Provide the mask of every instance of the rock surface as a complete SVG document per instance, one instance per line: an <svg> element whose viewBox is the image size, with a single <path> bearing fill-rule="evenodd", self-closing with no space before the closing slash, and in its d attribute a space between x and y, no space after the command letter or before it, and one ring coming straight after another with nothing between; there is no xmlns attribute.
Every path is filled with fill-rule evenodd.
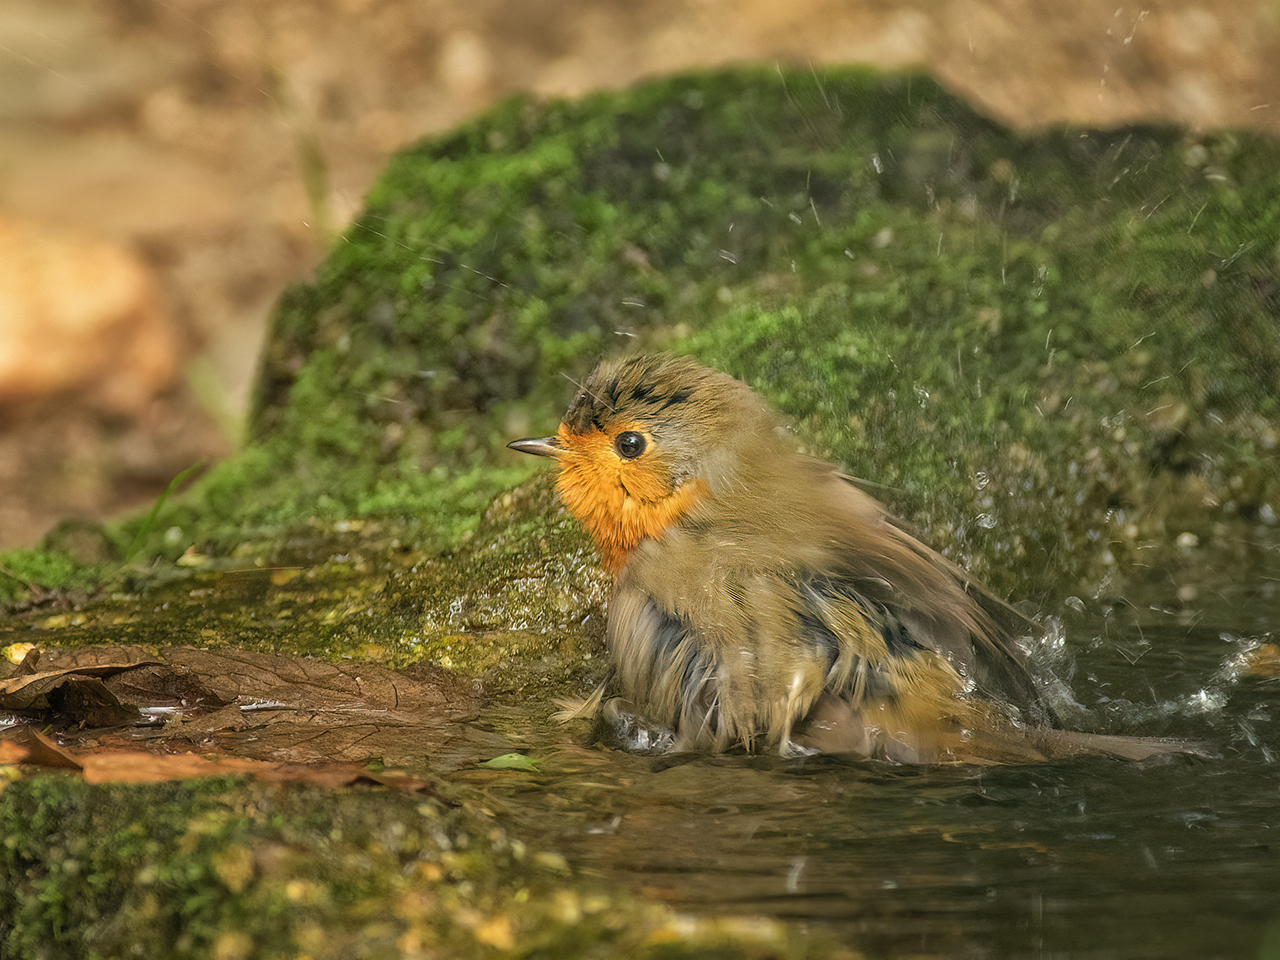
<svg viewBox="0 0 1280 960"><path fill-rule="evenodd" d="M494 0L461 6L435 0L410 5L290 0L103 5L87 0L12 0L0 15L0 61L0 156L4 209L60 231L69 227L145 252L186 345L199 353L194 373L208 417L181 410L182 430L198 459L227 451L244 412L267 315L283 286L308 274L334 234L354 213L391 152L425 133L445 129L512 91L575 95L669 72L745 61L819 65L855 62L890 68L925 68L985 111L1017 127L1169 121L1200 129L1242 126L1279 130L1280 49L1274 5L1260 0L1150 5L1013 0L877 3L667 0L634 8L594 0L511 5ZM58 431L92 437L107 465L81 471L97 515L158 495L173 472L155 462L150 483L122 491L110 465L112 436L98 428L90 405L65 403L3 441L26 468L0 478L0 497L27 519L0 522L0 548L31 542L80 503L33 496L47 485L39 465L51 416L70 422Z"/></svg>
<svg viewBox="0 0 1280 960"><path fill-rule="evenodd" d="M33 223L0 216L0 402L7 404L71 394L122 416L137 417L151 400L172 386L178 364L176 335L160 304L153 273L141 259L116 245L56 232Z"/></svg>

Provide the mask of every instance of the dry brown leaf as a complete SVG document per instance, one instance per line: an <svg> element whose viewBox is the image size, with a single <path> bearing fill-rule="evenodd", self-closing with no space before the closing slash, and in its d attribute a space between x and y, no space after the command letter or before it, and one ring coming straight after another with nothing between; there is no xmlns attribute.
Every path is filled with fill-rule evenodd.
<svg viewBox="0 0 1280 960"><path fill-rule="evenodd" d="M18 677L39 672L87 668L81 672L88 672L94 668L110 668L111 664L133 666L147 662L155 662L151 651L135 645L121 644L117 645L91 645L73 648L32 646L17 667L13 676Z"/></svg>
<svg viewBox="0 0 1280 960"><path fill-rule="evenodd" d="M0 682L0 696L8 684L23 685L38 678L77 675L110 677L109 687L123 701L139 707L178 704L212 710L234 701L245 707L274 705L280 709L325 710L371 719L419 722L426 712L453 720L471 719L476 712L480 696L474 686L430 665L417 667L414 676L372 663L335 664L314 659L236 650L207 650L189 647L173 647L161 652L161 659L144 658L131 663L120 659L121 647L87 647L72 651L42 650L41 664L50 668L30 677ZM94 654L104 659L95 665Z"/></svg>
<svg viewBox="0 0 1280 960"><path fill-rule="evenodd" d="M67 667L28 674L17 673L12 677L0 681L0 708L20 710L48 708L47 695L69 678L101 679L117 673L136 669L141 663L129 663L110 662L93 665ZM155 663L159 661L143 661L143 663Z"/></svg>
<svg viewBox="0 0 1280 960"><path fill-rule="evenodd" d="M54 648L35 652L41 671L4 681L11 702L0 705L34 714L41 724L56 724L89 778L99 776L96 757L110 758L111 769L121 771L129 750L103 749L104 728L129 725L104 739L140 748L125 778L147 779L143 769L154 769L157 779L185 776L181 762L199 768L195 760L165 760L184 744L249 761L309 765L343 763L360 772L371 759L394 765L423 763L429 756L457 756L475 747L464 725L478 714L479 692L475 685L434 668L419 665L411 675L370 663L334 664L317 660L242 651L174 647L156 657L127 647L99 647L65 651Z"/></svg>
<svg viewBox="0 0 1280 960"><path fill-rule="evenodd" d="M304 782L318 787L336 789L359 783L368 783L408 792L435 793L433 785L428 781L397 771L370 771L356 764L333 764L273 763L231 756L206 756L188 752L160 754L137 750L107 750L78 754L59 746L39 733L27 732L23 742L0 738L0 765L22 765L71 770L82 773L86 782L96 784L111 782L143 783L226 775L247 775L268 782Z"/></svg>
<svg viewBox="0 0 1280 960"><path fill-rule="evenodd" d="M4 754L13 758L2 762L9 764L23 764L80 771L83 767L75 757L36 730L24 730L19 728L0 742L6 745Z"/></svg>
<svg viewBox="0 0 1280 960"><path fill-rule="evenodd" d="M96 726L106 726L137 721L140 715L136 707L120 701L102 679L136 668L134 664L107 663L94 666L66 668L15 676L0 682L0 709L24 713L56 714L76 722Z"/></svg>

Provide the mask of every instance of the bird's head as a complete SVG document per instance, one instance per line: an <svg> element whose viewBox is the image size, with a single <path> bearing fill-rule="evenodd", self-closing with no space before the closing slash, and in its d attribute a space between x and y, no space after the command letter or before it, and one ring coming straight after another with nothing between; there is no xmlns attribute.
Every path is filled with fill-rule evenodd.
<svg viewBox="0 0 1280 960"><path fill-rule="evenodd" d="M555 458L559 466L557 489L568 510L590 531L606 565L616 573L643 539L655 538L693 512L698 505L740 477L748 451L776 435L777 421L760 398L744 385L689 358L658 355L601 363L581 385L554 437L517 440L508 445L515 450Z"/></svg>

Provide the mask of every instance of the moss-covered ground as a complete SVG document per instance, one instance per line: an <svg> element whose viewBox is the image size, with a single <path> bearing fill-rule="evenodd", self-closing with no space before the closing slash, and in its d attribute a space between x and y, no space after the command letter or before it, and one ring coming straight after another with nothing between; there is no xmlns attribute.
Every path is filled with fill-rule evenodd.
<svg viewBox="0 0 1280 960"><path fill-rule="evenodd" d="M810 447L884 487L893 504L1014 594L1081 590L1184 555L1174 543L1226 549L1222 523L1269 526L1280 508L1278 476L1280 149L1255 135L1152 129L1015 134L989 122L924 78L841 72L750 71L672 79L572 102L510 101L451 134L398 155L314 279L283 297L266 350L247 448L162 510L141 555L177 556L190 546L224 555L312 517L324 523L375 517L403 525L418 546L444 548L472 527L488 501L538 468L503 449L504 439L551 430L577 378L602 354L655 347L690 352L755 384L785 411ZM45 556L9 555L5 587L62 582L70 572ZM115 533L121 552L134 536L129 528Z"/></svg>
<svg viewBox="0 0 1280 960"><path fill-rule="evenodd" d="M582 675L608 588L582 536L532 474L544 465L505 450L507 439L551 432L578 378L602 355L655 348L690 353L755 385L787 415L805 446L844 465L947 550L1016 599L1119 592L1146 578L1182 586L1241 578L1273 555L1280 502L1280 146L1250 134L1149 129L1014 133L988 121L926 79L839 71L749 70L669 79L573 102L510 101L447 136L430 139L396 157L313 280L283 296L265 352L246 446L139 519L0 557L0 597L28 606L7 619L6 637L44 642L209 642L401 663L429 658L520 692ZM230 787L102 788L25 781L0 794L5 831L7 935L15 956L52 956L90 929L110 944L150 944L145 917L163 931L214 907L251 925L285 913L295 875L345 862L317 832L297 840L303 800ZM293 923L385 924L370 943L390 943L414 925L400 914L444 894L403 875L404 836L383 841L359 873L388 916L332 887ZM68 852L58 845L128 830L153 802L173 817L172 831L137 854ZM223 883L210 836L252 861L238 890ZM136 867L157 880L121 899L119 878ZM316 800L327 816L357 816L360 799ZM54 892L70 883L86 892L84 913ZM421 823L369 807L371 823Z"/></svg>
<svg viewBox="0 0 1280 960"><path fill-rule="evenodd" d="M670 80L574 103L511 102L456 133L400 155L370 196L367 209L311 284L285 297L266 358L253 429L262 450L287 450L297 469L269 474L311 507L338 515L413 512L446 541L471 524L482 503L530 467L503 451L503 439L551 430L573 384L600 354L656 347L690 352L755 384L785 411L810 446L876 483L943 546L961 549L1003 588L1026 593L1097 584L1167 551L1181 533L1212 545L1219 521L1273 522L1279 506L1280 325L1278 147L1253 136L1152 129L1014 134L991 124L927 80L838 73L786 75L765 71Z"/></svg>
<svg viewBox="0 0 1280 960"><path fill-rule="evenodd" d="M157 784L87 785L77 780L48 776L8 784L0 804L0 940L6 957L88 960L177 957L373 960L381 958L525 957L626 957L647 958L849 956L829 946L788 933L781 924L698 921L578 880L559 856L529 850L490 819L471 811L457 813L435 799L374 790L336 793L300 787L251 785L230 778Z"/></svg>

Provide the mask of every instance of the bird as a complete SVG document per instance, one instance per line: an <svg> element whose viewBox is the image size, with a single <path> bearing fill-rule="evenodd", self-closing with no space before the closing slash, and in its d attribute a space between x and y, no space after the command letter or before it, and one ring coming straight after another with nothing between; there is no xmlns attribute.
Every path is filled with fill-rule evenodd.
<svg viewBox="0 0 1280 960"><path fill-rule="evenodd" d="M593 694L567 712L645 732L629 743L674 752L773 751L786 758L838 753L904 764L1037 762L1086 753L1137 760L1180 749L1179 741L1062 730L1049 679L1036 674L1018 639L1034 634L1035 624L910 532L905 525L836 466L802 452L783 419L750 386L684 355L642 354L602 361L580 385L554 436L513 440L510 449L555 460L557 497L589 534L615 583L607 614L608 673Z"/></svg>

